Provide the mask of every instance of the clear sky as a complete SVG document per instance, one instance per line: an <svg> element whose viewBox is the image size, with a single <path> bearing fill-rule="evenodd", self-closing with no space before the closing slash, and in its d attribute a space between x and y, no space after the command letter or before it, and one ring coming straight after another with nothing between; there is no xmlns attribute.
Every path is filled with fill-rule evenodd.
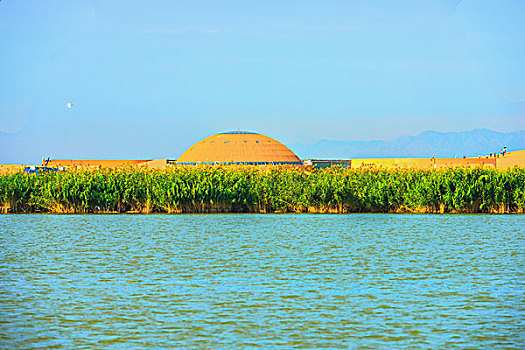
<svg viewBox="0 0 525 350"><path fill-rule="evenodd" d="M72 0L62 1L0 0L0 163L38 163L41 158L176 158L193 143L215 133L238 129L260 132L286 143L312 143L321 139L360 140L390 140L400 135L415 134L426 130L457 131L485 128L501 131L510 131L525 128L525 4L523 0L348 1L262 1Z"/></svg>

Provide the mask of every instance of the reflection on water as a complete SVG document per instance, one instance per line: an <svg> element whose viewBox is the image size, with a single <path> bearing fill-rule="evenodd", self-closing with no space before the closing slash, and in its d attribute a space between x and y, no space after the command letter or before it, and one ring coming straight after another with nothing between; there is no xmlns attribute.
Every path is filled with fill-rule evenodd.
<svg viewBox="0 0 525 350"><path fill-rule="evenodd" d="M0 348L188 347L227 348L404 348L410 346L418 348L517 348L524 344L524 216L430 215L365 215L2 215L0 221Z"/></svg>

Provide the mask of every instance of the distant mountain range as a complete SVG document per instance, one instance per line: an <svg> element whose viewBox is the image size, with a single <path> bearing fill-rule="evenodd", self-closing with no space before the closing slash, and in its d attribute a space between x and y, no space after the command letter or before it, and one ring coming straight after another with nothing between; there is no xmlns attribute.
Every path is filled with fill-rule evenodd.
<svg viewBox="0 0 525 350"><path fill-rule="evenodd" d="M365 158L411 158L444 157L456 157L485 155L500 152L505 145L509 151L525 149L525 129L506 133L483 129L477 129L472 131L456 132L446 132L426 131L416 136L403 136L391 141L353 141L323 140L311 145L305 145L299 144L291 145L291 149L303 159L313 158L340 159Z"/></svg>

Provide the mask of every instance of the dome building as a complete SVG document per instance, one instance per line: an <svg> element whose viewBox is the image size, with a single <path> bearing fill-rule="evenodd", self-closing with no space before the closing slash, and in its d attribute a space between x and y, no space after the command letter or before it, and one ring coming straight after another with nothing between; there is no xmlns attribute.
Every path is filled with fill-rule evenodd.
<svg viewBox="0 0 525 350"><path fill-rule="evenodd" d="M302 165L301 160L287 147L274 139L264 135L256 133L244 131L232 131L213 135L193 145L187 150L177 159L176 164L194 165L203 164L235 164L258 165Z"/></svg>

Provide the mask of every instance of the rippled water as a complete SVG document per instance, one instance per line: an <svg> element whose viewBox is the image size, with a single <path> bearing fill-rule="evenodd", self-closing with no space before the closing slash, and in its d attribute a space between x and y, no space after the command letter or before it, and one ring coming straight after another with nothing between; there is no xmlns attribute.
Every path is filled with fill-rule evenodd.
<svg viewBox="0 0 525 350"><path fill-rule="evenodd" d="M0 348L155 348L170 347L209 348L407 348L520 348L525 343L524 216L430 215L381 215L0 215Z"/></svg>

